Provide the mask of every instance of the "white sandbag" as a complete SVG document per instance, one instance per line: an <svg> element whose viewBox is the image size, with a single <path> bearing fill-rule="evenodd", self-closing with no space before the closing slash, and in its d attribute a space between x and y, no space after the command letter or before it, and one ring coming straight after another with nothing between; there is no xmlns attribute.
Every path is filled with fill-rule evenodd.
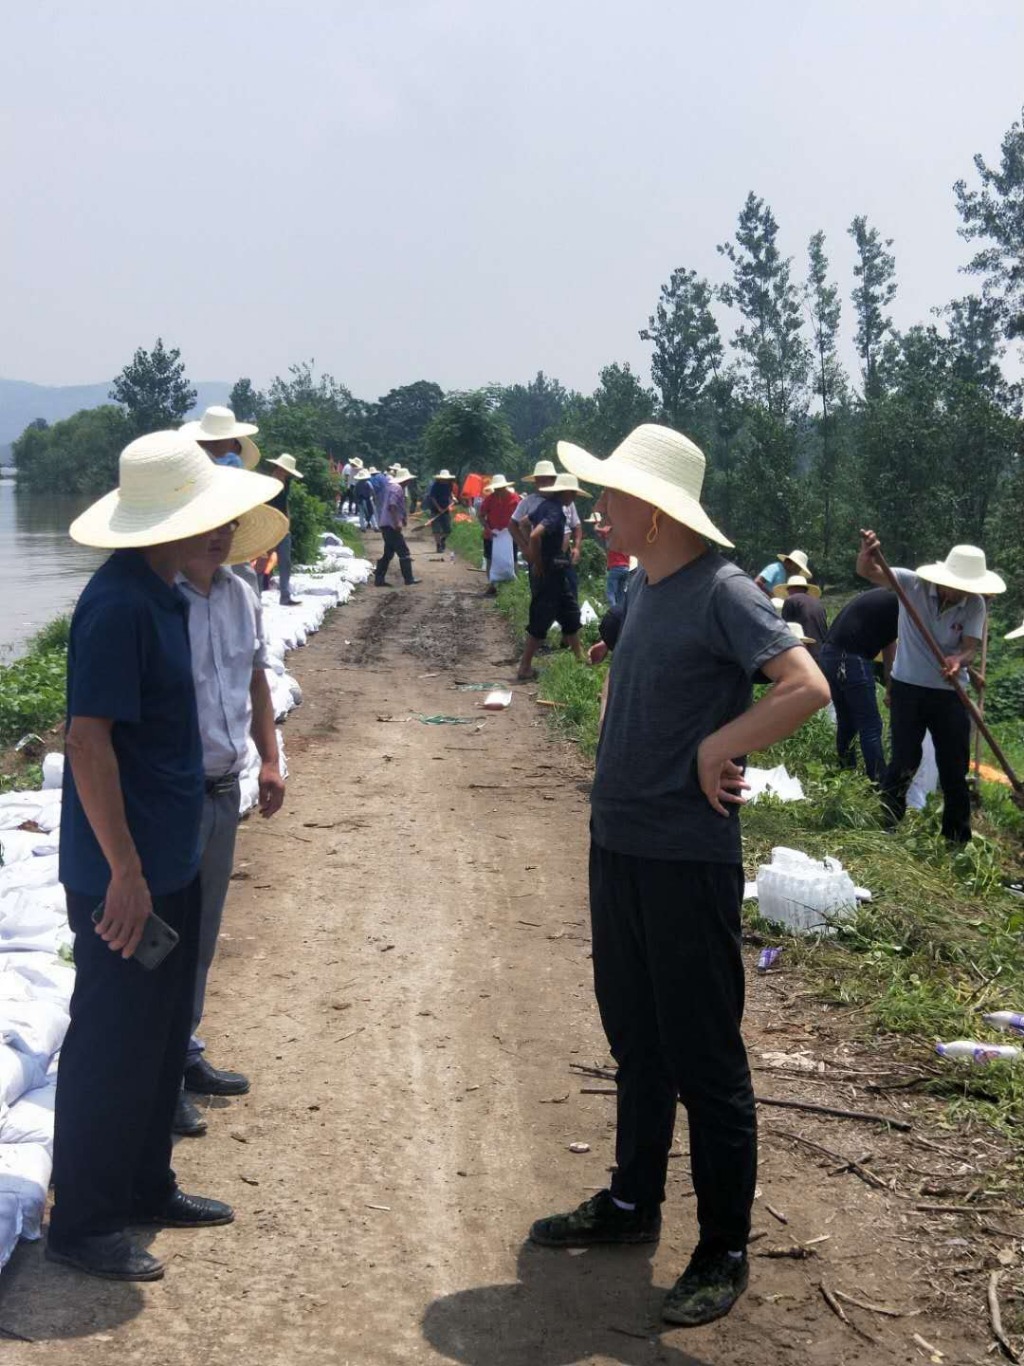
<svg viewBox="0 0 1024 1366"><path fill-rule="evenodd" d="M15 1104L6 1108L0 1116L0 1145L18 1143L34 1143L43 1145L52 1157L52 1153L56 1083L55 1071L42 1085L26 1092Z"/></svg>
<svg viewBox="0 0 1024 1366"><path fill-rule="evenodd" d="M51 753L45 756L42 766L43 778L42 786L44 790L61 789L63 780L64 760L63 754Z"/></svg>
<svg viewBox="0 0 1024 1366"><path fill-rule="evenodd" d="M21 1206L21 1223L20 1236L31 1241L40 1237L41 1223L52 1166L51 1157L45 1143L0 1143L0 1196L14 1196Z"/></svg>
<svg viewBox="0 0 1024 1366"><path fill-rule="evenodd" d="M50 953L24 951L20 952L0 954L0 999L38 999L51 1000L66 1007L73 991L75 978L74 968Z"/></svg>
<svg viewBox="0 0 1024 1366"><path fill-rule="evenodd" d="M510 531L506 528L492 532L492 550L489 571L489 581L493 583L508 582L515 579L515 548Z"/></svg>
<svg viewBox="0 0 1024 1366"><path fill-rule="evenodd" d="M44 1071L62 1043L69 1024L69 1013L58 1001L41 999L0 1001L0 1040L17 1051L34 1056L40 1063Z"/></svg>
<svg viewBox="0 0 1024 1366"><path fill-rule="evenodd" d="M40 790L31 792L12 792L0 794L0 839L6 849L10 832L22 833L18 828L25 823L32 822L44 831L52 830L59 821L60 797L53 792ZM57 820L52 819L56 809ZM5 860L10 860L5 852Z"/></svg>
<svg viewBox="0 0 1024 1366"><path fill-rule="evenodd" d="M922 760L908 790L907 797L907 806L917 810L924 810L928 796L935 791L938 785L938 773L933 740L930 733L926 732L922 747Z"/></svg>
<svg viewBox="0 0 1024 1366"><path fill-rule="evenodd" d="M0 1193L0 1269L7 1264L21 1235L24 1220L20 1201L16 1195Z"/></svg>
<svg viewBox="0 0 1024 1366"><path fill-rule="evenodd" d="M584 600L580 608L580 617L581 625L588 625L596 623L599 619L598 614L588 600Z"/></svg>
<svg viewBox="0 0 1024 1366"><path fill-rule="evenodd" d="M30 1054L18 1051L7 1045L0 1043L0 1101L11 1106L26 1092L43 1084L46 1068L39 1059Z"/></svg>
<svg viewBox="0 0 1024 1366"><path fill-rule="evenodd" d="M783 765L770 769L761 769L754 767L747 767L744 775L750 787L744 793L748 802L754 803L765 794L771 795L784 802L803 800L804 792L800 780L791 776Z"/></svg>

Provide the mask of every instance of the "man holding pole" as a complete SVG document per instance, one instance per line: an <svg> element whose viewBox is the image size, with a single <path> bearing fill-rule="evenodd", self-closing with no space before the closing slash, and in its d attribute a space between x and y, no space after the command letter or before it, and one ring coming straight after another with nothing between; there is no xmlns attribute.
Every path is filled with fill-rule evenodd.
<svg viewBox="0 0 1024 1366"><path fill-rule="evenodd" d="M915 571L888 567L881 556L879 539L872 530L864 530L856 572L879 587L891 583L900 598L898 642L891 687L891 760L881 787L886 821L893 827L905 814L907 789L920 762L925 732L932 736L944 802L941 833L953 845L971 841L971 804L967 777L970 759L970 718L965 690L969 668L985 631L986 607L982 595L1005 592L1004 580L987 568L983 550L967 545L954 546L944 561L922 566Z"/></svg>

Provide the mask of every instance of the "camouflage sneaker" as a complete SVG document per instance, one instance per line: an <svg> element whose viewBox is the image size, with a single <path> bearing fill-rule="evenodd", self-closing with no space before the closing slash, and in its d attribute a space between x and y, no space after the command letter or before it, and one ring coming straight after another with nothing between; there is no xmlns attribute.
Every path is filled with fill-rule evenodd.
<svg viewBox="0 0 1024 1366"><path fill-rule="evenodd" d="M747 1287L749 1278L748 1257L735 1258L724 1252L707 1252L697 1248L686 1270L669 1292L663 1304L662 1317L667 1322L688 1326L707 1324L727 1314Z"/></svg>
<svg viewBox="0 0 1024 1366"><path fill-rule="evenodd" d="M617 1206L608 1190L602 1190L569 1213L553 1215L535 1222L530 1231L530 1241L545 1247L582 1248L600 1244L638 1244L656 1242L660 1236L661 1220L659 1211L624 1210Z"/></svg>

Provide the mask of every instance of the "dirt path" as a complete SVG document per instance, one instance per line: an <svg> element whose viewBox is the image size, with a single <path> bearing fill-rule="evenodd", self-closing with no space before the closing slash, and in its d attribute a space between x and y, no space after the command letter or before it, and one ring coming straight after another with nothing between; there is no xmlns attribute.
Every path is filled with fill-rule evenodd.
<svg viewBox="0 0 1024 1366"><path fill-rule="evenodd" d="M176 1164L184 1188L231 1199L239 1217L231 1229L159 1233L154 1246L169 1263L165 1282L145 1289L95 1282L44 1263L38 1246L22 1246L0 1280L0 1326L36 1344L4 1343L4 1363L62 1366L321 1363L356 1366L454 1361L479 1366L566 1366L575 1362L678 1365L928 1361L913 1333L942 1348L947 1363L985 1360L984 1268L959 1281L939 1262L976 1255L955 1245L961 1217L921 1215L901 1183L906 1161L958 1192L970 1186L970 1148L920 1127L911 1136L764 1107L762 1127L811 1138L880 1174L877 1187L791 1140L764 1132L755 1253L820 1238L810 1260L756 1258L750 1292L727 1322L699 1332L661 1331L657 1306L695 1241L683 1124L659 1249L555 1255L523 1244L532 1217L574 1204L604 1183L611 1156L611 1100L578 1090L603 1084L570 1074L569 1064L607 1061L590 985L585 875L587 774L570 746L554 741L527 691L499 716L477 711L480 693L454 691L453 682L507 678L509 646L501 618L479 599L481 576L421 554L421 588L362 592L292 662L307 699L285 730L292 775L284 814L271 824L245 823L205 1030L215 1063L245 1069L255 1081L249 1098L211 1105L209 1136L179 1143ZM806 1048L851 1072L885 1066L846 1049L831 1010L805 1000L784 976L752 980L749 1032L754 1052ZM757 1073L761 1091L901 1115L905 1108L830 1070L828 1077ZM893 1319L847 1305L853 1327L842 1324L822 1298L820 1284L920 1316ZM469 725L422 725L418 714L471 716ZM592 1145L585 1156L567 1150L578 1139Z"/></svg>

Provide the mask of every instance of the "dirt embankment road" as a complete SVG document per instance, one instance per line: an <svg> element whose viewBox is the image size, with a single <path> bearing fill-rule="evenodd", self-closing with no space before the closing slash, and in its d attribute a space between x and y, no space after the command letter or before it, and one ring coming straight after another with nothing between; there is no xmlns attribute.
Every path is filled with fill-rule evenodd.
<svg viewBox="0 0 1024 1366"><path fill-rule="evenodd" d="M383 592L368 587L291 661L307 700L285 728L291 775L285 812L271 823L245 822L205 1029L214 1062L243 1069L254 1079L250 1097L210 1105L208 1136L178 1143L177 1169L184 1188L229 1199L238 1210L235 1226L201 1233L162 1231L153 1244L169 1265L165 1282L149 1287L106 1285L45 1264L37 1247L22 1246L0 1281L0 1329L32 1340L3 1342L9 1366L129 1366L465 1363L469 1366L569 1366L570 1362L676 1366L928 1361L913 1333L943 1349L947 1363L985 1360L984 1292L948 1312L933 1245L904 1196L835 1169L841 1164L770 1130L800 1135L865 1161L888 1182L906 1155L926 1172L955 1172L957 1152L916 1147L875 1127L764 1108L757 1253L817 1239L807 1260L756 1258L749 1293L726 1322L691 1334L658 1324L659 1298L684 1265L695 1236L685 1124L679 1125L664 1238L657 1249L556 1254L524 1243L533 1217L573 1205L604 1184L612 1153L612 1100L579 1089L603 1086L569 1071L608 1060L591 993L586 891L587 775L572 747L553 738L529 691L519 690L508 713L478 711L481 693L454 690L455 681L488 682L511 676L503 621L479 596L481 576L420 554L421 587ZM831 1013L782 976L751 982L751 1051L806 1049L857 1070L873 1063L845 1049ZM865 1098L847 1082L757 1073L762 1092L903 1114L903 1101ZM820 1293L827 1287L919 1317L891 1318L846 1303L853 1327L840 1321ZM471 717L471 725L426 725L417 718L438 713Z"/></svg>

